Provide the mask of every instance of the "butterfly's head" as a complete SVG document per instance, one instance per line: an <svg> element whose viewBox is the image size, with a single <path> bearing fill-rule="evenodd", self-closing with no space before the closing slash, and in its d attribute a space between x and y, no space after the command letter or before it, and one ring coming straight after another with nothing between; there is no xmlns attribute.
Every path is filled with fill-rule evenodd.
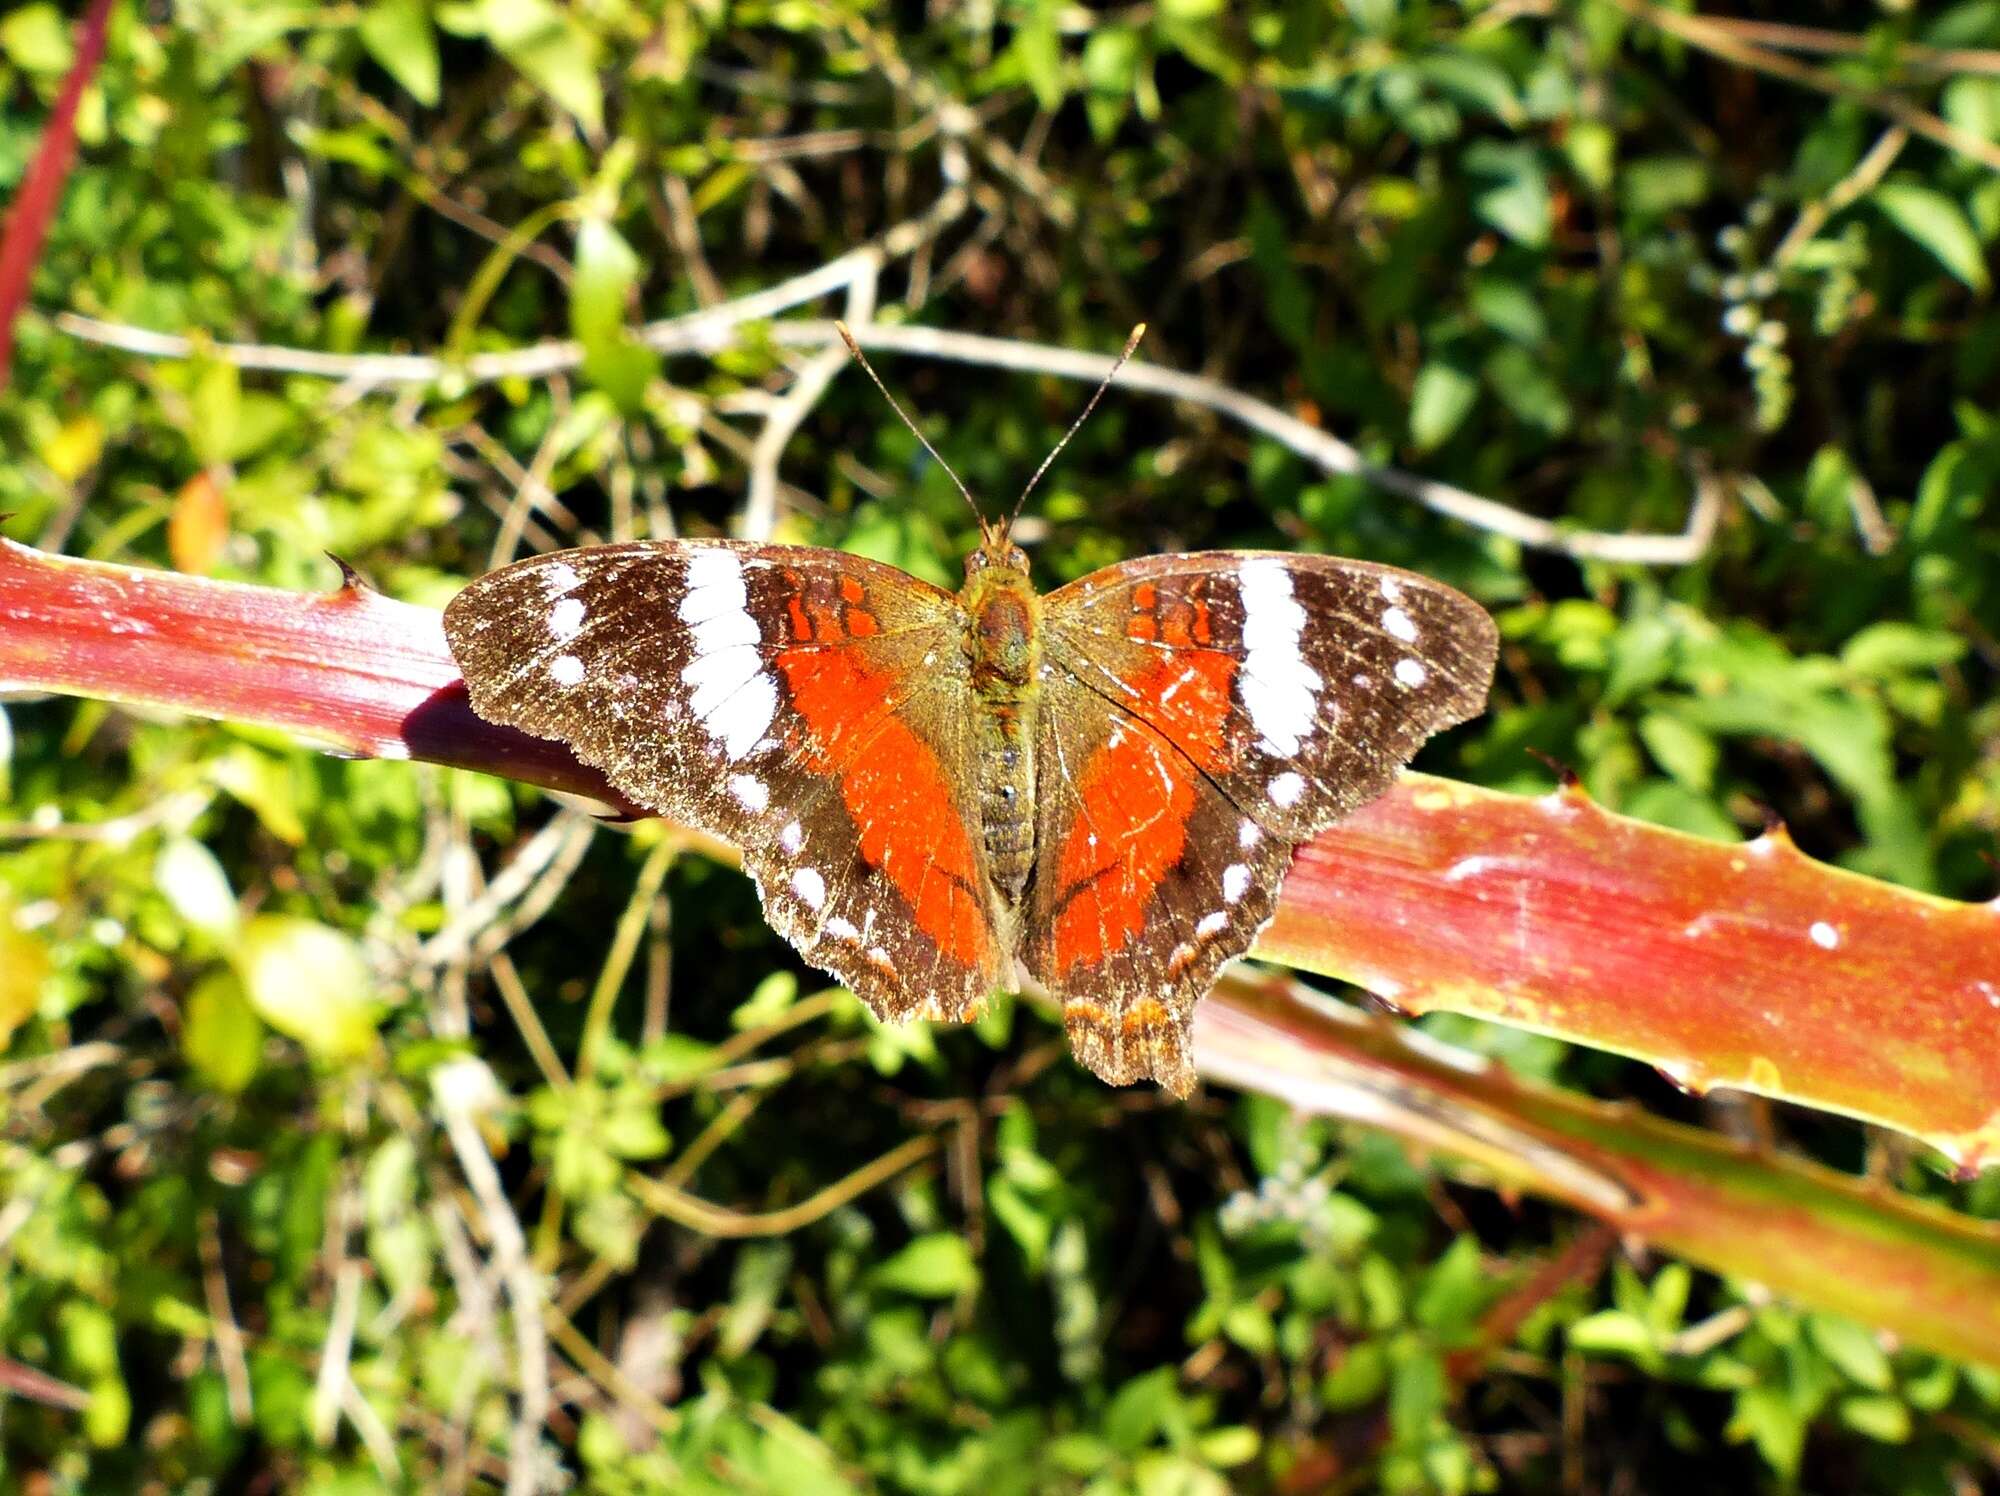
<svg viewBox="0 0 2000 1496"><path fill-rule="evenodd" d="M974 578L995 568L1028 576L1029 560L1024 550L1012 542L1006 524L989 524L982 521L982 543L967 555L965 563L966 580L969 584Z"/></svg>

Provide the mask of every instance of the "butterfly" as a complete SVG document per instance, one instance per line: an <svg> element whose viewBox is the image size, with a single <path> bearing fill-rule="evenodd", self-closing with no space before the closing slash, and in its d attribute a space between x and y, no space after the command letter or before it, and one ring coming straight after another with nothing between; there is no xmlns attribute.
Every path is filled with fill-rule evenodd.
<svg viewBox="0 0 2000 1496"><path fill-rule="evenodd" d="M1383 792L1428 735L1482 711L1498 648L1494 623L1476 603L1444 584L1390 566L1316 555L1234 550L1157 556L1114 564L1039 596L1009 521L983 519L956 594L880 562L828 549L715 539L645 541L560 551L517 562L472 582L447 605L443 628L479 717L563 742L635 803L738 844L773 928L887 1019L971 1020L990 996L1032 979L1058 1000L1076 1058L1113 1085L1151 1078L1179 1096L1193 1089L1190 1030L1194 1005L1270 919L1296 846Z"/></svg>

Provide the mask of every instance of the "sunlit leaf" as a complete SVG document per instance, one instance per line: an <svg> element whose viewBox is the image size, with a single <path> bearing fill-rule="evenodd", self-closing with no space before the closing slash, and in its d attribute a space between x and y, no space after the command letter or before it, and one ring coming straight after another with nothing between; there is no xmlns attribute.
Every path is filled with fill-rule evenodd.
<svg viewBox="0 0 2000 1496"><path fill-rule="evenodd" d="M372 979L357 944L346 934L309 919L274 914L257 916L245 924L232 955L250 1006L269 1026L298 1041L315 1059L328 1063L350 1061L369 1055L375 1047L376 1013Z"/></svg>

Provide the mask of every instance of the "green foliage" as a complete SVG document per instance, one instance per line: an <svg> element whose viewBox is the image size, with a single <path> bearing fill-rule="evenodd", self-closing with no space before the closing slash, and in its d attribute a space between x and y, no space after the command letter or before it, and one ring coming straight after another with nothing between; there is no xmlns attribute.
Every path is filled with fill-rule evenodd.
<svg viewBox="0 0 2000 1496"><path fill-rule="evenodd" d="M1837 99L1758 77L1635 23L1624 7L1162 2L1098 15L1044 0L935 12L919 30L868 4L380 0L320 7L119 7L0 410L5 533L83 554L323 591L332 550L392 595L434 606L498 556L618 534L719 531L741 507L749 446L786 358L755 325L727 347L657 354L635 329L824 265L927 206L963 144L976 208L884 277L879 316L1107 352L1143 317L1152 358L1215 375L1400 466L1585 530L1673 532L1703 471L1722 498L1714 540L1689 564L1649 569L1525 550L1195 412L1114 390L1037 495L1027 525L1045 582L1151 549L1286 544L1412 565L1476 592L1508 639L1493 713L1432 750L1427 768L1528 791L1551 753L1612 808L1725 839L1775 809L1809 853L1943 894L1983 896L2000 792L1993 685L2000 633L2000 315L1990 289L2000 175L1925 139L1896 147L1860 95L1892 87L1980 141L2000 138L2000 84L1911 62L1910 47L2000 46L1992 4L1844 9L1819 19L1862 38ZM69 701L0 706L0 1335L6 1359L69 1383L79 1407L0 1401L0 1486L59 1490L500 1486L520 1458L595 1490L1195 1493L1351 1484L1409 1493L1557 1487L1566 1412L1580 1407L1585 1486L1736 1488L1966 1488L2000 1429L2000 1381L1669 1263L1574 1277L1488 1331L1576 1226L1363 1131L1302 1123L1273 1101L1114 1096L1056 1057L1048 1014L1008 1002L966 1032L883 1028L801 970L732 871L615 828L483 906L554 812L512 787L403 764L339 762L267 735ZM972 526L955 492L861 378L838 378L785 449L779 530L950 580ZM1076 390L1024 376L885 360L884 374L990 509L1009 499L1076 410ZM60 7L0 4L0 200L12 196L74 50ZM1452 1019L1431 1027L1536 1076L1688 1107L1624 1063ZM206 339L342 352L435 352L442 377L409 387L238 369ZM518 1450L520 1292L546 1291L556 1413ZM60 308L197 338L189 359L147 360L68 336L45 315ZM465 359L573 337L576 368L477 383ZM1852 1166L1865 1145L1846 1124L1774 1119L1786 1143ZM1883 1153L1903 1185L1991 1216L2000 1196ZM818 1195L920 1134L937 1150L850 1196Z"/></svg>

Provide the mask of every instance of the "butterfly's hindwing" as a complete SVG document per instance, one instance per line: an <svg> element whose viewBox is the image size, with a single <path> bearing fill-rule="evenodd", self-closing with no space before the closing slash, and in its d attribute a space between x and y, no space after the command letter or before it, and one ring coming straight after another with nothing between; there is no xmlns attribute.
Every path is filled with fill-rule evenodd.
<svg viewBox="0 0 2000 1496"><path fill-rule="evenodd" d="M890 567L829 551L723 542L651 542L571 551L519 563L474 582L446 609L445 630L479 716L564 742L635 802L739 844L772 923L810 962L836 974L885 1017L965 1017L991 992L1004 968L987 891L983 849L967 827L970 769L962 615L953 597Z"/></svg>
<svg viewBox="0 0 2000 1496"><path fill-rule="evenodd" d="M1072 1047L1081 1062L1111 1084L1127 1084L1150 1076L1181 1096L1194 1085L1189 1039L1192 1010L1225 962L1244 952L1270 917L1293 846L1238 810L1192 757L1144 720L1087 686L1058 664L1044 672L1039 742L1037 864L1024 923L1022 963L1061 1003Z"/></svg>
<svg viewBox="0 0 2000 1496"><path fill-rule="evenodd" d="M1295 845L1381 793L1426 737L1482 708L1498 642L1485 611L1448 587L1390 568L1329 558L1259 553L1211 553L1145 559L1104 569L1047 598L1037 857L1022 951L1028 969L1060 996L1077 1056L1113 1084L1150 1076L1180 1094L1193 1085L1187 1045L1193 1009L1226 961L1246 952L1271 915Z"/></svg>

